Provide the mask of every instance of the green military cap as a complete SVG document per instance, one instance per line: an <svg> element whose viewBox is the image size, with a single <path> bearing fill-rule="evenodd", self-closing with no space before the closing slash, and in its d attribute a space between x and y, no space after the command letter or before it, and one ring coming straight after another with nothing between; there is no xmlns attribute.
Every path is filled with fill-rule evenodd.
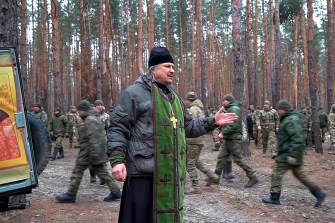
<svg viewBox="0 0 335 223"><path fill-rule="evenodd" d="M80 110L85 111L89 110L92 106L89 102L90 101L85 100L81 100L77 106L77 109Z"/></svg>

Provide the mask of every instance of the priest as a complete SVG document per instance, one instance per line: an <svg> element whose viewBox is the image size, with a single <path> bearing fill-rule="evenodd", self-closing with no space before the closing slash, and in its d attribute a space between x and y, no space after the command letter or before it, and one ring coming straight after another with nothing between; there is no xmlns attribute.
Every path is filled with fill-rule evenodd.
<svg viewBox="0 0 335 223"><path fill-rule="evenodd" d="M171 85L175 76L174 69L174 61L167 47L156 46L151 50L148 63L148 73L139 77L134 84L126 88L121 95L110 120L110 125L107 136L108 140L108 154L112 168L112 174L115 179L124 183L119 214L119 223L138 223L157 223L166 222L183 223L183 209L184 191L186 176L186 144L185 137L191 138L200 136L212 130L216 127L233 123L238 117L234 114L226 114L221 110L213 117L197 119L193 119L186 111L184 102L177 94Z"/></svg>

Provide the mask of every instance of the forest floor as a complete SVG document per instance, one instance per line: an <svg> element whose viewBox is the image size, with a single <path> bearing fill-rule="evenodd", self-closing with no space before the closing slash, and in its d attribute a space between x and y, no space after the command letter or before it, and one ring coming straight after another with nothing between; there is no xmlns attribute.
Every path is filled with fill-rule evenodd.
<svg viewBox="0 0 335 223"><path fill-rule="evenodd" d="M234 164L233 169L236 178L229 182L221 180L220 185L205 186L205 176L199 173L203 193L195 195L186 195L184 211L185 215L185 222L192 223L248 222L335 222L335 155L329 153L329 139L323 144L324 150L324 155L317 154L312 150L308 150L304 160L307 173L327 192L328 196L321 208L315 208L314 204L316 200L302 184L295 179L292 173L287 173L283 179L283 187L281 201L281 205L269 205L261 203L261 198L269 195L270 178L274 161L268 157L262 157L261 151L256 149L252 140L250 148L252 155L246 159L249 165L255 170L260 181L255 187L250 189L244 188L247 178L242 170ZM39 186L32 193L26 196L29 204L24 210L16 210L0 213L0 222L15 223L91 223L95 222L104 223L113 223L118 221L119 201L110 203L101 200L110 193L107 186L101 186L98 182L94 184L89 182L89 174L86 170L75 204L60 204L55 201L55 195L66 192L70 176L78 150L79 149L65 149L65 159L50 161L45 170L39 177ZM211 150L213 143L210 135L206 135L206 144L201 155L201 160L214 170L218 153ZM68 148L68 142L64 139L64 147ZM185 187L190 188L190 180Z"/></svg>

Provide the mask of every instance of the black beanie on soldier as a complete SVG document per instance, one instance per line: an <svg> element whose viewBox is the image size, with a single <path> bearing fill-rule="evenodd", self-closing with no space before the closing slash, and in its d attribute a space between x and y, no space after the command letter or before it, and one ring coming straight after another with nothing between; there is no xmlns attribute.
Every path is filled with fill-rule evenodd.
<svg viewBox="0 0 335 223"><path fill-rule="evenodd" d="M224 95L223 100L228 100L226 101L233 102L235 100L233 95L229 94L225 94L227 95Z"/></svg>
<svg viewBox="0 0 335 223"><path fill-rule="evenodd" d="M81 100L77 106L77 110L85 111L89 110L92 106L87 100Z"/></svg>
<svg viewBox="0 0 335 223"><path fill-rule="evenodd" d="M292 110L292 108L290 104L287 100L280 100L277 104L276 106L276 110L283 110L288 111Z"/></svg>
<svg viewBox="0 0 335 223"><path fill-rule="evenodd" d="M169 63L174 63L173 59L169 51L166 47L156 46L158 47L153 47L151 50L149 59L148 64L149 69L151 67L162 63L166 63L171 62Z"/></svg>

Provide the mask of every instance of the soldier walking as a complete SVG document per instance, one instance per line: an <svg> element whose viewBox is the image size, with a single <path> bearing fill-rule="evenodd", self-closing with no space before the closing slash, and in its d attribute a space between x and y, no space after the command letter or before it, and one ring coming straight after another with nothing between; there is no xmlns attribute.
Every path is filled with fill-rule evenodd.
<svg viewBox="0 0 335 223"><path fill-rule="evenodd" d="M223 140L221 145L221 149L219 153L215 171L214 173L220 178L222 171L226 168L227 162L231 156L235 163L239 166L245 171L247 176L249 179L248 183L244 186L249 188L253 186L258 183L258 179L255 174L252 168L247 165L242 156L241 150L242 136L242 132L243 130L241 112L237 102L231 94L228 94L223 97L223 105L227 113L235 113L239 118L232 124L227 125L221 128L221 136ZM218 179L215 183L219 183Z"/></svg>
<svg viewBox="0 0 335 223"><path fill-rule="evenodd" d="M56 156L58 160L64 158L64 150L62 145L62 141L64 137L64 136L68 134L67 129L67 121L66 117L62 113L61 109L58 107L56 107L54 112L54 116L51 121L49 125L49 132L52 132L53 137L56 141L56 144L54 148L53 154L50 158L50 160L56 160ZM58 153L61 155L57 156Z"/></svg>
<svg viewBox="0 0 335 223"><path fill-rule="evenodd" d="M326 113L326 112L323 111L323 108L320 107L318 110L319 115L320 123L321 134L322 142L325 142L325 135L328 129L328 117Z"/></svg>
<svg viewBox="0 0 335 223"><path fill-rule="evenodd" d="M312 181L308 177L303 168L303 153L306 147L305 144L305 138L302 132L302 124L299 115L294 113L291 106L287 100L280 100L277 104L276 108L280 117L280 124L278 134L278 153L275 160L275 164L272 175L271 180L270 196L262 198L262 202L279 205L280 204L280 200L282 184L282 177L287 171L291 170L296 178L306 186L317 199L315 206L319 207L326 197L326 193Z"/></svg>
<svg viewBox="0 0 335 223"><path fill-rule="evenodd" d="M186 138L187 146L187 171L189 175L192 182L192 186L193 190L185 192L185 194L199 194L202 192L200 187L196 168L202 172L208 177L208 181L214 181L218 178L215 174L205 167L205 166L199 159L201 151L204 145L204 140L202 136L196 138ZM186 97L185 103L188 111L193 118L206 118L203 110L203 105L201 101L197 97L196 92L187 92Z"/></svg>
<svg viewBox="0 0 335 223"><path fill-rule="evenodd" d="M328 116L329 128L330 137L331 145L330 149L335 149L335 105L334 103L331 107L331 108L330 112Z"/></svg>
<svg viewBox="0 0 335 223"><path fill-rule="evenodd" d="M310 114L308 114L306 107L303 107L301 113L301 115L302 127L305 138L307 148L311 147L312 146L311 143L309 136L310 131L311 133L312 123Z"/></svg>
<svg viewBox="0 0 335 223"><path fill-rule="evenodd" d="M258 119L256 119L256 123L258 130L262 132L262 140L263 152L263 156L266 156L267 150L269 149L271 153L271 156L273 159L276 154L276 133L278 130L279 122L279 118L277 112L271 106L270 102L268 100L264 102L263 110L261 110Z"/></svg>
<svg viewBox="0 0 335 223"><path fill-rule="evenodd" d="M254 111L252 115L253 127L253 134L254 142L256 146L257 149L261 149L262 143L262 139L261 130L258 129L256 123L258 122L255 120L259 119L260 115L261 107L257 106L255 111Z"/></svg>
<svg viewBox="0 0 335 223"><path fill-rule="evenodd" d="M68 123L67 127L69 135L69 138L70 148L73 148L73 144L74 140L78 140L78 129L81 124L81 119L77 111L76 106L71 106L71 108L69 112L66 115Z"/></svg>
<svg viewBox="0 0 335 223"><path fill-rule="evenodd" d="M104 200L108 202L117 200L121 198L120 186L113 180L107 169L106 163L108 159L106 153L107 149L104 126L102 120L100 119L98 110L92 107L90 103L86 100L82 100L77 107L80 116L83 120L83 124L79 127L79 142L80 150L77 157L75 166L70 179L70 184L67 192L63 194L56 196L56 200L61 203L74 203L76 200L76 196L85 170L90 166L91 166L94 171L108 186L111 192Z"/></svg>

